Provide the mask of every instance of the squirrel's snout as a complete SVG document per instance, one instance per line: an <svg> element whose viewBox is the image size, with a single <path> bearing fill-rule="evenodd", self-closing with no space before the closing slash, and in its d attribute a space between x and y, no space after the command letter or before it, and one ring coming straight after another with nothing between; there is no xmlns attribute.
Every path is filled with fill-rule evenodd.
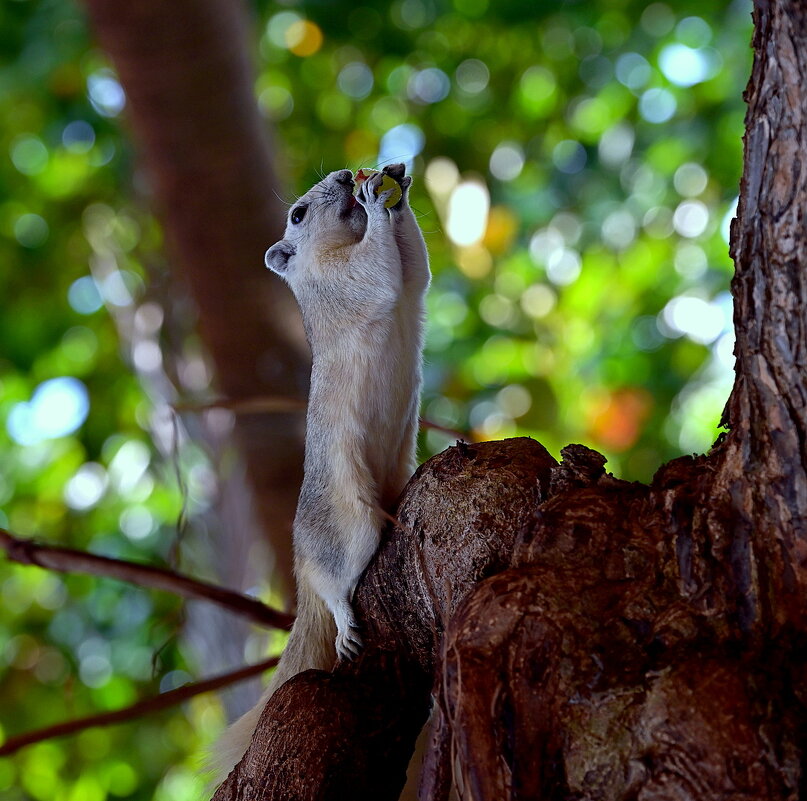
<svg viewBox="0 0 807 801"><path fill-rule="evenodd" d="M348 186L352 186L354 182L353 179L353 173L349 170L345 169L335 173L334 178L336 182Z"/></svg>

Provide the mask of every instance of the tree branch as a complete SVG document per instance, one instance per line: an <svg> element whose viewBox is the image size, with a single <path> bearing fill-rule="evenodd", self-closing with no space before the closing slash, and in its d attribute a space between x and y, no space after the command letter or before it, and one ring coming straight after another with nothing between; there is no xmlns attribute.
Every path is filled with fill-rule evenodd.
<svg viewBox="0 0 807 801"><path fill-rule="evenodd" d="M473 435L467 432L462 432L452 428L440 425L420 416L419 423L421 430L432 430L437 431L455 438L460 441L471 442L477 441Z"/></svg>
<svg viewBox="0 0 807 801"><path fill-rule="evenodd" d="M0 545L9 559L20 564L31 565L63 573L75 572L112 578L145 587L169 592L182 597L213 602L260 625L273 628L288 629L293 621L293 616L271 608L257 600L212 584L199 581L169 570L92 554L73 549L43 545L27 539L19 539L0 527Z"/></svg>
<svg viewBox="0 0 807 801"><path fill-rule="evenodd" d="M53 738L77 733L92 727L106 726L124 722L174 706L198 695L218 689L251 677L275 666L279 660L276 656L256 664L245 667L229 673L183 686L140 701L121 709L64 722L9 738L0 748L0 757L8 756L29 745Z"/></svg>
<svg viewBox="0 0 807 801"><path fill-rule="evenodd" d="M451 775L464 797L518 800L576 798L722 801L729 798L795 799L803 782L803 636L765 641L755 652L734 631L738 599L689 594L690 585L714 556L693 549L690 529L716 506L710 457L682 458L662 467L650 486L622 481L605 472L603 456L577 444L564 448L560 465L536 442L525 438L449 448L422 466L405 490L395 515L402 525L388 532L355 592L354 605L366 647L354 661L338 663L333 672L308 671L294 677L274 694L263 711L249 750L218 790L213 801L397 801L417 731L428 714L430 694L440 707L420 797L447 801Z"/></svg>
<svg viewBox="0 0 807 801"><path fill-rule="evenodd" d="M237 415L244 414L281 414L305 411L307 405L305 401L297 398L277 396L258 396L254 397L234 398L222 398L210 401L203 401L199 402L189 401L178 402L171 406L176 412L202 412L214 409L226 409Z"/></svg>
<svg viewBox="0 0 807 801"><path fill-rule="evenodd" d="M279 414L303 411L307 408L306 402L295 398L276 396L257 396L237 399L229 398L222 398L210 401L183 401L171 405L176 412L202 412L214 409L226 409L237 415L242 414ZM419 425L422 430L434 430L467 442L477 441L472 434L438 424L424 417L419 417Z"/></svg>

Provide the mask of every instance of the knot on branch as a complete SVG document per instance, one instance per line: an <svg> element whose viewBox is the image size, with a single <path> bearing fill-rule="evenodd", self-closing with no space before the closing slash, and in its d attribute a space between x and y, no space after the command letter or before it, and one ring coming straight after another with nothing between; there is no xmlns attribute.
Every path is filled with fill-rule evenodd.
<svg viewBox="0 0 807 801"><path fill-rule="evenodd" d="M437 474L443 476L457 475L467 469L468 463L473 461L476 457L476 449L464 441L458 440L455 445L450 447L443 452L436 468Z"/></svg>
<svg viewBox="0 0 807 801"><path fill-rule="evenodd" d="M552 470L550 489L550 494L555 495L569 490L583 488L595 485L605 474L604 466L607 460L602 454L581 444L570 444L561 449L562 462Z"/></svg>
<svg viewBox="0 0 807 801"><path fill-rule="evenodd" d="M6 531L2 531L2 545L9 559L20 564L42 566L36 557L36 553L39 546L33 541L20 539L13 536Z"/></svg>

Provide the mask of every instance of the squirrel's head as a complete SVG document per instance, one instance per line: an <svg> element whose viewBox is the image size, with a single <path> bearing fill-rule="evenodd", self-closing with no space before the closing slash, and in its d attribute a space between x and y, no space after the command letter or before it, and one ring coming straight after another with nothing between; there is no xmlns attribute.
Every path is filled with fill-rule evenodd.
<svg viewBox="0 0 807 801"><path fill-rule="evenodd" d="M352 172L346 169L332 172L314 186L291 206L283 239L270 247L265 256L265 265L279 275L294 289L307 271L316 270L333 261L340 251L359 241L363 237L367 223L367 214L353 196L354 180Z"/></svg>

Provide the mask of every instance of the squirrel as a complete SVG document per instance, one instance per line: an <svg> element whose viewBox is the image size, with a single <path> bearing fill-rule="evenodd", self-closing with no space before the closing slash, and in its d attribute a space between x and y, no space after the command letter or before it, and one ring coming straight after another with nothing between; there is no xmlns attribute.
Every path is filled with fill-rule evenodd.
<svg viewBox="0 0 807 801"><path fill-rule="evenodd" d="M305 441L304 476L293 526L294 563L297 586L297 617L275 673L257 705L227 729L213 756L223 774L231 769L245 753L264 706L276 689L297 673L313 668L331 670L336 658L352 659L363 646L351 604L356 584L377 549L384 519L414 470L420 392L425 293L431 280L424 238L407 199L412 180L402 164L394 164L362 181L354 197L354 173L346 169L330 173L291 206L283 239L267 249L265 265L286 281L298 301L313 359ZM399 187L381 190L386 174L400 186L401 198L387 209Z"/></svg>

